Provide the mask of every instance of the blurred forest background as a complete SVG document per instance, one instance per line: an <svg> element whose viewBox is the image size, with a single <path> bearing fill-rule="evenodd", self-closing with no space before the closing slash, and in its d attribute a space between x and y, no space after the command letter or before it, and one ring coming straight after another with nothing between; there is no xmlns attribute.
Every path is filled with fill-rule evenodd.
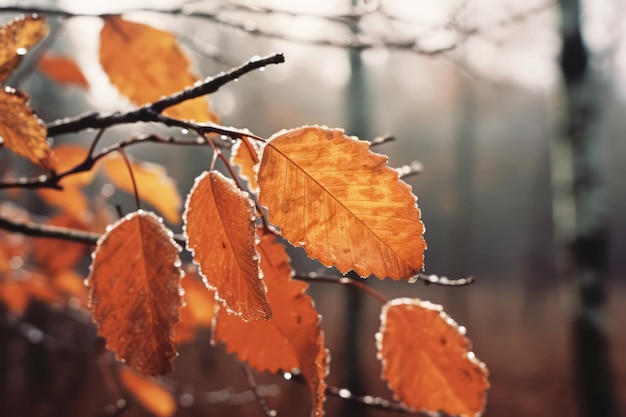
<svg viewBox="0 0 626 417"><path fill-rule="evenodd" d="M192 55L199 75L210 76L257 55L284 51L286 63L247 76L209 97L222 122L267 137L279 130L311 123L341 128L365 140L389 133L397 139L374 149L389 156L391 166L401 166L417 160L424 164L425 172L407 179L417 196L426 228L426 272L458 278L474 274L477 282L469 287L453 288L373 280L366 281L389 297L418 297L440 303L455 320L467 328L477 356L487 364L492 374L486 416L549 416L618 415L626 412L626 287L626 231L624 186L626 143L623 139L626 103L626 5L614 0L583 0L579 11L582 39L589 54L585 74L572 82L563 76L561 23L577 2L479 0L315 2L130 1L89 2L66 0L16 3L1 0L0 7L61 10L78 14L129 13L124 16L176 33ZM61 358L7 330L1 337L0 416L101 416L116 395L104 392L95 360L94 331L44 306L33 306L24 319L77 346L80 353ZM46 122L92 109L107 112L130 107L110 84L98 64L97 51L101 19L88 16L67 18L57 14L49 18L54 33L43 45L77 60L91 84L90 92L60 87L35 71L29 57L10 83L30 93L32 106ZM358 393L391 397L380 378L374 343L380 305L348 288L317 283L310 291L321 314L332 359L328 383ZM600 252L600 270L577 275L567 208L561 194L568 183L568 163L573 158L567 145L570 114L566 103L577 83L584 85L592 104L582 127L590 138L596 189L591 194L593 213L600 218L603 241L586 249ZM247 382L237 363L219 348L208 348L209 335L200 334L197 343L183 348L172 378L195 392L246 388ZM185 194L195 177L210 165L211 150L152 146L131 148L130 153L165 166ZM277 389L269 403L285 416L306 415L306 389L271 375L260 375L259 381ZM257 403L249 399L239 406L212 406L209 396L198 397L179 415L262 415ZM593 380L581 360L579 318L588 313L599 341L600 365L592 364ZM393 413L360 408L335 397L327 399L327 415L389 415ZM130 125L109 130L108 140L121 140L145 130L171 132L159 127ZM24 193L19 202L37 214L49 214L34 194ZM301 271L318 270L299 249L290 253ZM115 192L108 201L132 210L129 197ZM100 180L89 189L93 196L112 191ZM583 290L591 279L595 297L590 310ZM89 144L94 134L73 135L69 140ZM0 13L2 24L17 14L13 9ZM123 415L146 415L141 409L128 409ZM584 409L590 400L596 408L596 415ZM25 172L17 160L10 160L17 172ZM595 385L603 392L588 395ZM346 47L352 41L362 48Z"/></svg>

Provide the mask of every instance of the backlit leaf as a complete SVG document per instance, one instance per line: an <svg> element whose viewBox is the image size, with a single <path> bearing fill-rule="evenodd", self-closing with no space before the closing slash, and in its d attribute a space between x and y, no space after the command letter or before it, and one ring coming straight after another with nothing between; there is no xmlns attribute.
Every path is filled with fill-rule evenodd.
<svg viewBox="0 0 626 417"><path fill-rule="evenodd" d="M225 343L228 351L237 354L240 360L246 360L255 370L275 372L281 370L290 372L294 369L299 369L312 394L312 416L323 416L323 409L325 386L324 378L327 370L328 354L324 346L324 335L320 328L318 314L314 307L313 301L305 292L308 287L306 283L291 279L291 271L290 261L283 245L276 243L274 235L264 234L256 248L261 256L261 266L268 289L268 299L272 308L272 317L266 321L243 322L237 317L220 310L217 320L215 335L216 339Z"/></svg>
<svg viewBox="0 0 626 417"><path fill-rule="evenodd" d="M458 326L448 315L443 312L441 306L417 299L400 298L391 301L382 308L380 332L376 335L378 355L382 362L383 368L382 375L398 400L413 409L434 412L442 410L448 414L473 417L481 414L484 408L486 392L489 386L486 366L473 355L469 341L464 335L466 330Z"/></svg>
<svg viewBox="0 0 626 417"><path fill-rule="evenodd" d="M62 85L74 85L86 89L89 87L88 82L78 66L71 58L62 56L57 56L50 54L45 54L39 59L38 66L39 70L49 78L54 81Z"/></svg>
<svg viewBox="0 0 626 417"><path fill-rule="evenodd" d="M344 273L351 269L364 277L372 274L380 278L388 276L394 279L408 278L420 271L423 265L423 255L426 245L422 236L424 229L416 203L416 198L407 184L399 180L397 172L386 165L387 157L370 152L368 143L344 135L343 131L317 127L303 127L274 135L264 148L257 176L259 185L259 202L267 207L270 221L279 226L284 237L296 246L303 246L309 256L318 259L322 264L335 266Z"/></svg>
<svg viewBox="0 0 626 417"><path fill-rule="evenodd" d="M207 288L199 275L196 267L193 265L185 269L185 276L181 283L185 293L183 297L185 303L180 312L180 320L175 327L174 332L173 342L178 344L188 342L194 339L196 328L203 327L208 329L212 328L214 315L216 309L215 292Z"/></svg>
<svg viewBox="0 0 626 417"><path fill-rule="evenodd" d="M80 259L84 256L87 246L83 244L69 241L38 238L35 242L35 258L37 265L40 269L53 274L65 270L72 269ZM61 214L50 219L46 224L80 230L89 230L86 225L69 214Z"/></svg>
<svg viewBox="0 0 626 417"><path fill-rule="evenodd" d="M106 17L100 36L100 63L114 85L135 104L144 105L193 85L199 80L190 70L189 60L180 48L173 34L139 23L127 21L118 16ZM210 112L207 97L199 97L168 108L163 112L169 116L184 119L192 119L198 122L217 121L217 117Z"/></svg>
<svg viewBox="0 0 626 417"><path fill-rule="evenodd" d="M248 182L248 188L251 192L256 193L258 184L256 178L256 173L253 167L259 163L259 154L260 148L256 141L244 137L233 146L231 155L230 164L238 167L240 176Z"/></svg>
<svg viewBox="0 0 626 417"><path fill-rule="evenodd" d="M160 383L154 379L141 376L128 367L122 366L118 368L118 375L121 383L126 391L130 393L138 403L141 406L152 414L158 417L169 417L175 414L177 408L175 399L172 394Z"/></svg>
<svg viewBox="0 0 626 417"><path fill-rule="evenodd" d="M245 320L268 318L272 313L265 294L266 289L260 275L259 256L255 249L255 224L256 218L254 206L247 193L240 191L232 180L227 179L217 171L205 172L197 178L187 199L184 217L187 248L193 253L194 261L199 266L199 270L209 288L216 290L218 299L232 312L239 315Z"/></svg>
<svg viewBox="0 0 626 417"><path fill-rule="evenodd" d="M25 157L34 163L49 171L54 171L55 165L54 155L47 141L47 129L45 125L32 111L28 105L28 95L8 87L0 90L0 136L3 146L10 149L15 153Z"/></svg>
<svg viewBox="0 0 626 417"><path fill-rule="evenodd" d="M171 362L176 353L171 341L172 330L179 318L179 309L181 305L180 284L181 273L178 255L180 249L172 239L171 232L166 229L158 217L149 212L140 211L130 214L112 225L111 229L100 238L93 256L89 281L91 306L93 310L94 320L98 323L100 335L106 338L108 348L116 352L118 358L145 375L163 374L171 371Z"/></svg>
<svg viewBox="0 0 626 417"><path fill-rule="evenodd" d="M44 18L36 15L17 17L4 26L0 27L0 84L5 82L19 64L26 53L36 44L48 34L49 30Z"/></svg>
<svg viewBox="0 0 626 417"><path fill-rule="evenodd" d="M89 205L87 200L82 192L82 187L91 183L95 174L93 170L88 171L68 176L59 181L64 190L48 189L38 189L37 192L40 197L49 204L60 208L65 212L77 219L83 220L88 213ZM86 159L88 151L87 149L77 145L59 145L53 149L58 160L57 167L60 172L64 172L73 168L81 163Z"/></svg>
<svg viewBox="0 0 626 417"><path fill-rule="evenodd" d="M157 164L138 161L128 156L133 174L136 182L139 196L140 199L147 202L157 209L171 223L175 224L180 223L180 212L182 201L174 180L168 176L164 168ZM123 190L132 194L134 191L132 180L126 164L122 156L115 152L104 159L103 167L106 174L114 185Z"/></svg>

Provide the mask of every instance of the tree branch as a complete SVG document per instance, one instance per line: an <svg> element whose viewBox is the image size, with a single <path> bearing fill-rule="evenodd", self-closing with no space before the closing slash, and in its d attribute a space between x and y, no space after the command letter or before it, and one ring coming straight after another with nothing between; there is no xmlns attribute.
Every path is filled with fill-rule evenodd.
<svg viewBox="0 0 626 417"><path fill-rule="evenodd" d="M139 108L125 113L114 113L107 115L102 115L98 113L89 113L72 118L66 118L52 122L48 126L48 136L54 136L77 132L90 128L99 129L106 128L116 125L143 122L157 122L172 126L190 128L203 134L214 133L240 139L243 136L254 136L247 132L210 123L194 123L172 118L159 117L163 110L187 100L213 93L229 82L233 81L254 70L266 67L267 65L284 63L284 54L277 53L265 57L252 59L238 67L206 79L201 83Z"/></svg>

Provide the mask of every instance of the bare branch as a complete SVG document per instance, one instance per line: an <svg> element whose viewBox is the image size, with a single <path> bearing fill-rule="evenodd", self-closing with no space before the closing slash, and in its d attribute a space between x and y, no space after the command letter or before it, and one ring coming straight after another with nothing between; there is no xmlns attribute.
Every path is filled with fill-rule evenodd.
<svg viewBox="0 0 626 417"><path fill-rule="evenodd" d="M360 281L347 277L343 277L319 275L315 273L309 273L307 274L295 274L293 279L309 282L318 282L329 283L352 286L366 293L376 299L383 304L386 304L389 300L384 295L373 288Z"/></svg>
<svg viewBox="0 0 626 417"><path fill-rule="evenodd" d="M465 286L473 283L475 280L473 276L469 276L464 278L456 279L450 279L445 276L439 276L432 274L429 275L425 274L418 274L410 279L409 282L414 283L418 281L422 281L428 284L434 284L444 286Z"/></svg>

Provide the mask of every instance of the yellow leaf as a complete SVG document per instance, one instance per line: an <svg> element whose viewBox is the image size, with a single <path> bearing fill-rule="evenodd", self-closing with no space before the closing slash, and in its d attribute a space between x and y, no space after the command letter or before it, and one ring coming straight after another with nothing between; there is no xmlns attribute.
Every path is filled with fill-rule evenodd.
<svg viewBox="0 0 626 417"><path fill-rule="evenodd" d="M372 274L382 279L387 276L395 279L408 278L420 271L423 265L423 253L426 247L422 234L424 229L416 203L416 198L407 184L399 180L397 172L386 165L387 157L370 152L368 143L344 135L343 131L317 127L303 127L277 134L270 139L264 148L257 176L259 187L259 202L267 207L270 221L281 228L281 232L294 246L303 246L309 256L328 266L333 265L344 273L351 269L364 277Z"/></svg>
<svg viewBox="0 0 626 417"><path fill-rule="evenodd" d="M28 96L13 89L7 87L0 90L0 136L3 145L17 154L25 157L34 163L49 171L55 171L55 159L54 154L47 142L47 129L45 125L32 111L28 105Z"/></svg>
<svg viewBox="0 0 626 417"><path fill-rule="evenodd" d="M200 272L209 288L216 290L218 299L231 311L239 315L245 320L268 318L272 313L266 297L266 289L260 275L259 256L255 249L255 215L254 204L245 193L239 190L232 180L227 180L220 172L212 171L203 173L198 177L187 199L184 217L187 247L192 253Z"/></svg>
<svg viewBox="0 0 626 417"><path fill-rule="evenodd" d="M94 254L89 278L90 298L94 319L98 324L100 335L106 338L108 348L116 352L117 357L144 375L164 374L171 371L171 362L176 352L171 340L173 326L179 321L179 309L181 305L180 282L182 273L178 256L180 249L172 239L170 231L165 228L158 217L149 212L139 211L128 215L114 224L99 240Z"/></svg>
<svg viewBox="0 0 626 417"><path fill-rule="evenodd" d="M200 79L190 72L190 61L180 48L173 34L139 23L127 21L118 16L106 17L100 36L100 63L114 85L135 104L144 105L193 85ZM210 112L207 97L199 97L168 108L163 112L169 116L199 122L218 122L217 117Z"/></svg>
<svg viewBox="0 0 626 417"><path fill-rule="evenodd" d="M488 372L484 364L478 360L470 350L471 346L469 340L464 336L465 330L460 328L448 315L443 312L441 306L417 299L400 298L391 301L382 308L380 332L376 335L379 358L383 366L382 375L398 400L416 410L432 412L443 411L447 414L473 417L481 414L485 406L486 392L489 387L487 379Z"/></svg>
<svg viewBox="0 0 626 417"><path fill-rule="evenodd" d="M182 203L180 195L173 179L167 175L164 168L157 164L137 161L128 156L131 168L136 182L138 194L140 199L146 201L162 213L165 218L171 223L176 224L180 223L180 211ZM129 193L134 193L133 185L129 171L123 157L117 153L108 155L104 160L103 167L106 174L115 186Z"/></svg>
<svg viewBox="0 0 626 417"><path fill-rule="evenodd" d="M0 28L0 84L5 82L22 60L23 56L28 52L30 48L36 44L48 34L49 30L44 18L36 15L17 17L4 26Z"/></svg>

